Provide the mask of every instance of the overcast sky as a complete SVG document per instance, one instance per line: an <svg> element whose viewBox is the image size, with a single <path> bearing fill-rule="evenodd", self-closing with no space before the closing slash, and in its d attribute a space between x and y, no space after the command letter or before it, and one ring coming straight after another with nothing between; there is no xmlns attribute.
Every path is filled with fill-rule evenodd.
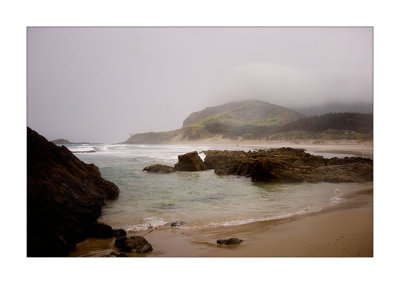
<svg viewBox="0 0 400 284"><path fill-rule="evenodd" d="M28 28L28 125L50 140L64 138L76 142L84 141L95 142L123 142L133 133L173 130L181 127L184 119L192 112L235 100L256 99L288 107L303 107L333 102L347 103L372 102L372 28Z"/></svg>

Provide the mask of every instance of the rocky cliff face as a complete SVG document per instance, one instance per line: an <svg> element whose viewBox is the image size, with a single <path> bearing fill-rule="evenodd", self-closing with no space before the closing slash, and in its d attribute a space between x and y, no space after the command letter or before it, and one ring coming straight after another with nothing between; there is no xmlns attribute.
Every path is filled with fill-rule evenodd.
<svg viewBox="0 0 400 284"><path fill-rule="evenodd" d="M27 244L27 256L66 256L75 247L76 243L83 240L90 235L90 230L100 215L102 206L105 201L117 198L119 190L116 185L103 179L97 167L93 164L87 164L81 161L64 146L58 147L28 127L27 134Z"/></svg>

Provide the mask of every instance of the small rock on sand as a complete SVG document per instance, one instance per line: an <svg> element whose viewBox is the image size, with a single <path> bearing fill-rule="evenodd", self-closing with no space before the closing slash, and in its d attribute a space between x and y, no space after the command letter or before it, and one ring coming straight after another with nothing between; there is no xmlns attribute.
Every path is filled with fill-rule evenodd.
<svg viewBox="0 0 400 284"><path fill-rule="evenodd" d="M217 244L226 245L237 245L244 241L243 240L236 238L230 238L228 239L221 239L217 240Z"/></svg>

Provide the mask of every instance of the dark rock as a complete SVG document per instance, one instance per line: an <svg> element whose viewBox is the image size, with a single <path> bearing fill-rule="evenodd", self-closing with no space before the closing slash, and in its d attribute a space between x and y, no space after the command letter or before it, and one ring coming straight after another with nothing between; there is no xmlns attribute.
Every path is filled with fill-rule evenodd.
<svg viewBox="0 0 400 284"><path fill-rule="evenodd" d="M237 245L244 241L243 240L236 238L230 238L228 239L221 239L217 240L217 244L226 245Z"/></svg>
<svg viewBox="0 0 400 284"><path fill-rule="evenodd" d="M126 231L122 229L112 229L112 227L108 225L100 223L95 223L93 224L92 224L90 229L89 234L90 237L99 238L110 238L114 237L118 238L121 237L126 236Z"/></svg>
<svg viewBox="0 0 400 284"><path fill-rule="evenodd" d="M118 238L121 237L126 236L126 231L122 229L113 229L113 232L112 237Z"/></svg>
<svg viewBox="0 0 400 284"><path fill-rule="evenodd" d="M181 155L178 156L178 163L175 164L174 169L174 170L179 171L202 171L207 169L207 167L199 156L196 150L195 152L191 152Z"/></svg>
<svg viewBox="0 0 400 284"><path fill-rule="evenodd" d="M170 173L175 172L174 168L169 166L158 164L150 166L144 168L143 171L145 171L155 173Z"/></svg>
<svg viewBox="0 0 400 284"><path fill-rule="evenodd" d="M119 193L118 186L102 178L98 168L92 164L87 164L81 161L64 146L58 147L28 127L27 132L27 256L67 256L70 251L74 249L76 243L82 241L89 236L90 228L100 215L102 207L106 200L115 199Z"/></svg>
<svg viewBox="0 0 400 284"><path fill-rule="evenodd" d="M172 222L170 226L173 227L180 227L185 223L182 221L174 221L176 222Z"/></svg>
<svg viewBox="0 0 400 284"><path fill-rule="evenodd" d="M326 159L321 156L314 156L306 152L302 149L296 149L284 147L284 148L243 152L245 151L223 151L215 150L203 151L207 155L204 162L208 169L214 169L216 174L221 175L238 175L251 177L252 181L277 182L353 182L372 181L373 175L373 161L370 159L355 157L341 159L337 158Z"/></svg>
<svg viewBox="0 0 400 284"><path fill-rule="evenodd" d="M153 249L150 243L148 243L146 239L140 236L133 236L129 238L125 237L122 237L115 240L115 247L119 249L120 251L125 252L134 252L139 254L143 254L152 251Z"/></svg>
<svg viewBox="0 0 400 284"><path fill-rule="evenodd" d="M105 224L99 223L93 223L90 228L89 235L90 237L99 238L109 238L113 237L113 230L111 226Z"/></svg>

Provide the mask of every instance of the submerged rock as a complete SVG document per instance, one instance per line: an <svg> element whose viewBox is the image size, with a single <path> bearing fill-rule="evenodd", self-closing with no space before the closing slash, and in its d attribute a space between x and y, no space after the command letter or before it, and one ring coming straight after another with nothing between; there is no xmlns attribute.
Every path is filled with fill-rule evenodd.
<svg viewBox="0 0 400 284"><path fill-rule="evenodd" d="M93 164L87 164L81 161L64 146L58 147L28 127L27 132L27 256L67 256L70 251L74 249L76 243L82 241L90 235L90 231L100 214L105 201L117 198L119 190L116 185L102 178L98 168Z"/></svg>
<svg viewBox="0 0 400 284"><path fill-rule="evenodd" d="M172 222L170 226L173 227L180 227L185 223L182 221L174 221L176 222Z"/></svg>
<svg viewBox="0 0 400 284"><path fill-rule="evenodd" d="M129 238L125 237L122 237L115 240L115 247L119 249L120 251L125 252L132 252L140 254L143 254L152 251L153 249L150 243L144 238L140 236L133 236Z"/></svg>
<svg viewBox="0 0 400 284"><path fill-rule="evenodd" d="M175 164L174 169L174 170L179 171L202 171L207 169L207 167L203 161L199 156L197 152L198 151L194 151L181 155L178 156L178 163Z"/></svg>
<svg viewBox="0 0 400 284"><path fill-rule="evenodd" d="M171 203L167 203L169 204L161 204L163 205L152 207L155 208L164 210L179 209L181 208L181 206Z"/></svg>
<svg viewBox="0 0 400 284"><path fill-rule="evenodd" d="M174 168L169 166L158 164L150 166L144 168L143 171L145 171L155 173L170 173L175 172Z"/></svg>
<svg viewBox="0 0 400 284"><path fill-rule="evenodd" d="M302 149L285 148L244 152L245 151L223 151L215 150L203 151L206 155L204 163L210 169L214 169L216 174L221 175L238 175L251 177L252 181L279 182L353 182L372 181L373 177L373 161L370 159L354 157L341 159L337 158L326 159L321 156L314 156L306 152Z"/></svg>
<svg viewBox="0 0 400 284"><path fill-rule="evenodd" d="M244 241L243 240L236 238L230 238L228 239L221 239L217 240L217 244L226 245L237 245Z"/></svg>

